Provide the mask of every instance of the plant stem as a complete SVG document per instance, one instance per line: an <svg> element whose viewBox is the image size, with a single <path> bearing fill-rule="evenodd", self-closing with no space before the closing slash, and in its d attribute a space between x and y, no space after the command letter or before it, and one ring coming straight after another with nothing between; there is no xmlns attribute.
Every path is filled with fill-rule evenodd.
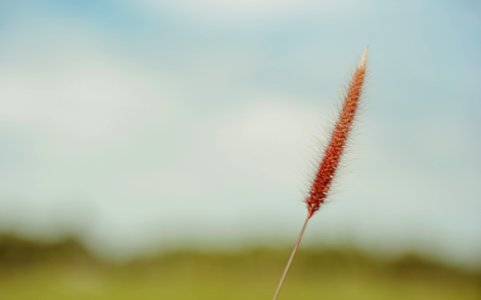
<svg viewBox="0 0 481 300"><path fill-rule="evenodd" d="M312 214L313 213L309 212L304 222L300 232L298 236L294 247L288 261L280 280L272 300L277 300L281 289L283 285L289 271L294 258L300 245L309 220L311 218Z"/></svg>

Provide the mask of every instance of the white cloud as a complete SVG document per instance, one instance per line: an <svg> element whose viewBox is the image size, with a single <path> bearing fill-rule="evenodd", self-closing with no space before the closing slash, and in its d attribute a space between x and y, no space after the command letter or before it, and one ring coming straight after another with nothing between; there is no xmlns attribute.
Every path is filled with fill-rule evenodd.
<svg viewBox="0 0 481 300"><path fill-rule="evenodd" d="M304 104L299 104L299 99L279 94L245 95L251 103L237 111L228 113L207 128L210 133L208 143L213 146L226 167L233 170L241 170L245 172L243 177L257 185L264 184L268 186L290 186L299 184L302 179L298 171L306 165L307 150L314 147L315 138L323 132L315 132L319 127L319 120L323 118L318 106L312 110Z"/></svg>
<svg viewBox="0 0 481 300"><path fill-rule="evenodd" d="M36 49L35 53L15 53L17 43L25 44L22 40L12 41L10 53L4 53L13 63L8 64L0 70L0 117L5 124L28 128L43 135L47 140L60 142L71 151L78 152L87 149L98 149L120 141L130 135L133 127L149 126L149 122L159 123L166 122L174 114L172 103L178 99L174 87L165 76L149 74L146 70L125 62L114 53L108 53L97 48L100 41L83 33L67 33L49 27L47 31L49 36L55 36L55 41L59 44L51 44L48 49L36 48L37 41L30 41L30 46ZM75 34L75 44L67 38Z"/></svg>

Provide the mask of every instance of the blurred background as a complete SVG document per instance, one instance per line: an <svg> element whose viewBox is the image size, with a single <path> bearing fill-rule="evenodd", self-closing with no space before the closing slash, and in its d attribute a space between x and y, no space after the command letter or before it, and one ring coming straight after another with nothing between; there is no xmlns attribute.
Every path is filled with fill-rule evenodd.
<svg viewBox="0 0 481 300"><path fill-rule="evenodd" d="M338 111L345 88L365 46L369 46L368 73L362 108L328 202L313 219L280 299L481 299L481 98L481 5L478 1L284 0L184 0L180 1L128 0L0 0L0 299L270 299L307 210L302 202Z"/></svg>

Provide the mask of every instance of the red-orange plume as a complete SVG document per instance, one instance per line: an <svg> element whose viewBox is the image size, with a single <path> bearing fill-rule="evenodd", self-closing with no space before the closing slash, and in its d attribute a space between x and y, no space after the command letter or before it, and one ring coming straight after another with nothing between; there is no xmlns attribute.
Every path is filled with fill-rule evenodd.
<svg viewBox="0 0 481 300"><path fill-rule="evenodd" d="M325 150L324 155L311 186L308 196L305 201L308 209L308 216L310 217L319 209L321 204L325 202L328 193L340 161L342 155L356 114L364 80L366 68L367 48L362 55L361 61L353 76L352 80L347 90L341 111L332 133L329 143Z"/></svg>

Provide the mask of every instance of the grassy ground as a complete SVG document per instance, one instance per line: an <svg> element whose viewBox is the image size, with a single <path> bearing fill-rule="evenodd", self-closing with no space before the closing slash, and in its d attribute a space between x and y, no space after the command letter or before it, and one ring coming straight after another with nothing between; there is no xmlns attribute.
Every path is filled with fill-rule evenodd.
<svg viewBox="0 0 481 300"><path fill-rule="evenodd" d="M26 250L21 247L3 251L0 244L0 299L5 300L15 299L28 300L46 299L50 300L111 299L119 300L136 299L194 299L198 300L207 299L270 299L290 249L260 249L235 253L216 253L192 251L177 252L121 264L108 264L97 261L75 247L70 247ZM431 263L413 256L386 262L382 262L353 250L330 250L320 249L303 249L290 274L280 299L319 299L328 300L367 299L371 300L408 299L412 300L447 299L481 299L481 278L479 273L470 273Z"/></svg>

